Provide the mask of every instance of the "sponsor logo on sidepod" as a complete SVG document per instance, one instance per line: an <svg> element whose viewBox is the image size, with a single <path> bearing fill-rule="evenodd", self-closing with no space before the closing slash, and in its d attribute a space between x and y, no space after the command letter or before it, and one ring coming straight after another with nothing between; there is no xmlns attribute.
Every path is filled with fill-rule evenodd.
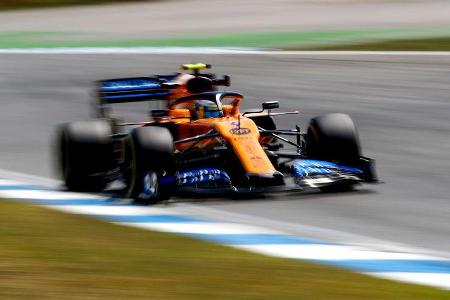
<svg viewBox="0 0 450 300"><path fill-rule="evenodd" d="M251 130L247 128L242 128L242 127L240 128L234 128L230 130L230 133L234 135L245 135L250 133L251 131Z"/></svg>

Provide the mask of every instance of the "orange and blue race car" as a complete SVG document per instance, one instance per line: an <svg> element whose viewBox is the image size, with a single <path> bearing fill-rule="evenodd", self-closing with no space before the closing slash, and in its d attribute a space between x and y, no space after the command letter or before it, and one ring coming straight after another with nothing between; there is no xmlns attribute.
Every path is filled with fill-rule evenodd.
<svg viewBox="0 0 450 300"><path fill-rule="evenodd" d="M241 112L240 105L244 98L240 93L219 90L218 86L230 86L230 76L219 77L209 73L201 73L202 69L211 68L206 64L183 64L182 69L188 72L169 75L115 79L99 81L97 87L98 96L95 103L96 119L65 124L59 127L57 141L58 167L67 188L74 191L105 191L114 181L124 196L146 203L154 203L174 196L206 194L215 195L242 193L263 193L281 191L300 191L307 188L317 188L327 191L340 191L347 190L362 182L373 183L377 181L373 160L362 156L357 132L353 122L348 115L337 113L322 115L312 119L306 132L302 132L298 126L292 129L278 129L273 117L299 112L274 112L280 105L275 101L263 103L260 111ZM164 108L150 110L150 117L141 122L125 122L111 116L111 110L114 104L142 101L160 101ZM283 148L292 148L288 152Z"/></svg>

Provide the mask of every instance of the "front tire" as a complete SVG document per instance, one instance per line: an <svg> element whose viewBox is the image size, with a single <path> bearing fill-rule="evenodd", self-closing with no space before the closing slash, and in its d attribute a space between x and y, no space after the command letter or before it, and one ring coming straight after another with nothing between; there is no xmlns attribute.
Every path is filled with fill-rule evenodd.
<svg viewBox="0 0 450 300"><path fill-rule="evenodd" d="M358 134L355 126L352 120L348 115L339 113L334 113L316 117L312 119L308 128L306 139L306 151L308 156L312 158L332 161L336 161L341 163L354 164L361 155L360 144Z"/></svg>
<svg viewBox="0 0 450 300"><path fill-rule="evenodd" d="M308 128L306 139L306 153L308 157L313 159L331 161L351 166L357 165L361 152L358 134L355 126L352 120L348 115L339 113L333 113L320 116L312 119ZM333 185L321 187L321 190L325 192L340 192L349 191L353 189L355 182L340 182Z"/></svg>
<svg viewBox="0 0 450 300"><path fill-rule="evenodd" d="M162 177L174 174L175 170L174 148L173 137L168 129L159 127L141 127L135 129L130 133L128 141L129 147L130 168L127 185L127 197L132 198L139 203L148 204L152 204L169 199L171 191L170 185L160 186L160 180Z"/></svg>

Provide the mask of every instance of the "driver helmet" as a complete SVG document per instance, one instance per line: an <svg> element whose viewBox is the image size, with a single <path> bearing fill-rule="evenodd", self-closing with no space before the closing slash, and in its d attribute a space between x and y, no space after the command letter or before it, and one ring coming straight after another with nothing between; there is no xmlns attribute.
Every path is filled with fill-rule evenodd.
<svg viewBox="0 0 450 300"><path fill-rule="evenodd" d="M217 118L222 116L221 112L217 104L212 101L208 100L198 100L195 102L195 106L196 114L198 119L205 118Z"/></svg>

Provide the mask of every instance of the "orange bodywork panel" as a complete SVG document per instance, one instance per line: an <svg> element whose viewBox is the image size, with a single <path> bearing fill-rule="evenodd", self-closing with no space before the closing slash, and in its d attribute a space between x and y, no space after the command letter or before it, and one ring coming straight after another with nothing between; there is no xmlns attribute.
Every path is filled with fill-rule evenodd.
<svg viewBox="0 0 450 300"><path fill-rule="evenodd" d="M182 143L176 146L177 150L181 151L192 146L195 143L195 148L199 151L207 151L220 144L222 138L229 143L239 159L247 173L254 174L273 174L276 170L267 156L260 144L260 137L258 129L253 121L245 117L240 118L240 128L238 118L230 117L221 118L203 119L190 122L182 122L178 123L179 137L181 139L203 134L213 129L220 133L221 137L216 137L202 140L199 142Z"/></svg>
<svg viewBox="0 0 450 300"><path fill-rule="evenodd" d="M252 120L244 117L240 118L240 127L238 118L228 117L223 118L203 119L187 123L179 124L179 130L181 138L190 137L197 135L207 133L210 129L215 129L225 141L229 143L239 159L247 173L256 174L273 174L276 170L268 158L259 141L260 135L256 126ZM220 138L211 138L198 142L194 147L200 151L206 151L220 144ZM177 145L177 150L183 150L192 145L192 142Z"/></svg>
<svg viewBox="0 0 450 300"><path fill-rule="evenodd" d="M177 127L178 139L183 139L192 137L206 133L213 129L219 133L221 137L215 137L192 142L181 143L176 145L176 148L179 152L192 147L196 150L205 155L216 146L220 146L224 140L229 144L239 159L246 172L250 174L266 175L273 174L276 170L261 145L261 138L258 129L253 120L240 116L239 106L243 96L236 94L226 96L224 101L221 106L223 117L196 119L195 113L192 108L196 98L188 99L186 101L176 102L176 98L180 96L185 96L186 91L183 81L190 78L189 76L180 76L179 85L174 94L173 100L169 101L168 107L169 111L169 116L174 119L168 122L175 123ZM190 112L191 119L188 118Z"/></svg>
<svg viewBox="0 0 450 300"><path fill-rule="evenodd" d="M227 122L226 121L218 122L215 127L216 129L231 146L241 162L244 168L248 173L255 174L273 174L276 170L268 158L259 141L260 135L258 130L254 122L247 118L240 118L240 123L235 117L233 119Z"/></svg>

